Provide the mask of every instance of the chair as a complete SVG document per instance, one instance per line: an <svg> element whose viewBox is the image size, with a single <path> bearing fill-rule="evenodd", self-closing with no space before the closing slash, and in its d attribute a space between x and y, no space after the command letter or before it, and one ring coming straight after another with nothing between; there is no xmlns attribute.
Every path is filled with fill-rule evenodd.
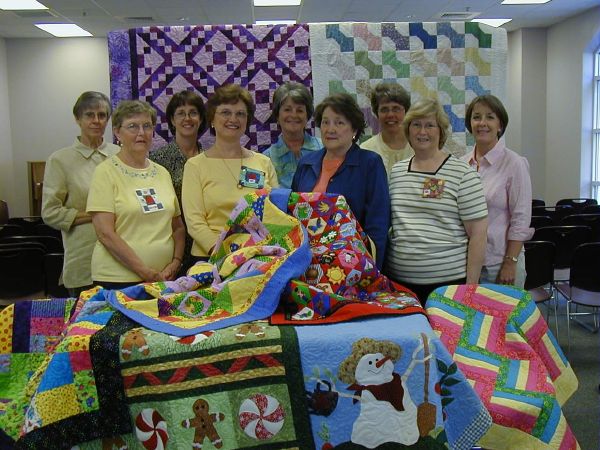
<svg viewBox="0 0 600 450"><path fill-rule="evenodd" d="M568 215L575 213L573 207L568 205L563 205L559 206L532 207L532 215L539 216L548 216L552 218L554 222L554 225L559 225L562 218Z"/></svg>
<svg viewBox="0 0 600 450"><path fill-rule="evenodd" d="M13 217L9 218L7 223L12 224L20 225L23 229L23 235L30 235L34 233L34 227L39 224L41 224L44 222L40 216L26 216L22 217Z"/></svg>
<svg viewBox="0 0 600 450"><path fill-rule="evenodd" d="M53 236L38 236L28 235L26 236L9 236L0 238L0 243L10 243L37 242L43 245L46 249L46 253L64 253L63 245L61 240Z"/></svg>
<svg viewBox="0 0 600 450"><path fill-rule="evenodd" d="M546 323L549 319L550 303L553 303L555 320L556 336L558 336L558 326L557 299L555 294L554 277L554 261L556 253L556 248L553 242L547 241L528 241L524 243L526 272L525 289L528 290L532 298L536 304L540 304L548 302L546 306Z"/></svg>
<svg viewBox="0 0 600 450"><path fill-rule="evenodd" d="M576 214L567 216L562 219L560 225L578 225L589 226L591 229L591 233L590 242L600 242L600 213L595 214Z"/></svg>
<svg viewBox="0 0 600 450"><path fill-rule="evenodd" d="M589 226L570 225L566 226L557 226L543 227L536 230L531 240L536 241L549 241L554 243L556 247L556 253L554 267L554 281L565 281L569 279L569 269L572 261L573 253L578 246L589 241L591 234L591 230Z"/></svg>
<svg viewBox="0 0 600 450"><path fill-rule="evenodd" d="M7 203L3 200L0 200L0 225L3 225L7 223L9 218L9 212Z"/></svg>
<svg viewBox="0 0 600 450"><path fill-rule="evenodd" d="M33 227L32 234L38 236L54 236L62 241L62 236L61 231L54 228L44 223L38 223Z"/></svg>
<svg viewBox="0 0 600 450"><path fill-rule="evenodd" d="M43 263L44 271L44 292L47 297L69 297L68 292L66 288L59 283L62 272L64 259L64 253L48 253L44 255Z"/></svg>
<svg viewBox="0 0 600 450"><path fill-rule="evenodd" d="M551 226L555 224L554 223L553 219L549 216L531 216L531 219L530 226L536 229L543 227Z"/></svg>
<svg viewBox="0 0 600 450"><path fill-rule="evenodd" d="M0 237L3 237L17 235L23 235L24 231L22 227L19 225L7 223L1 226L0 227Z"/></svg>
<svg viewBox="0 0 600 450"><path fill-rule="evenodd" d="M593 319L594 327L590 330L594 332L599 330L598 319L598 314L600 306L600 242L581 244L574 252L570 273L570 277L568 283L561 283L557 285L557 289L567 298L567 325L568 347L570 351L570 320L576 320L577 316L586 315L593 315ZM594 312L586 312L572 311L572 305L579 306L591 307Z"/></svg>
<svg viewBox="0 0 600 450"><path fill-rule="evenodd" d="M30 248L26 246L20 247L16 246L12 248L0 248L0 297L4 299L9 298L22 297L39 293L43 291L44 287L43 260L44 250L37 248Z"/></svg>
<svg viewBox="0 0 600 450"><path fill-rule="evenodd" d="M592 205L586 206L583 208L581 212L584 214L595 214L600 213L600 205L599 205L595 204L597 205Z"/></svg>
<svg viewBox="0 0 600 450"><path fill-rule="evenodd" d="M545 201L541 199L532 199L532 207L544 207L545 205Z"/></svg>
<svg viewBox="0 0 600 450"><path fill-rule="evenodd" d="M575 212L582 212L583 208L591 205L596 205L598 204L597 200L590 198L568 198L557 201L556 205L559 206L568 205L574 208Z"/></svg>

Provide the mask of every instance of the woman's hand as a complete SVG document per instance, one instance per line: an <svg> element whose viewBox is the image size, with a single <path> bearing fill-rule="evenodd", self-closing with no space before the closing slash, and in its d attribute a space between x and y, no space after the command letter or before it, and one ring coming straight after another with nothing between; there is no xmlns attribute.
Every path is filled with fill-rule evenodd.
<svg viewBox="0 0 600 450"><path fill-rule="evenodd" d="M179 259L173 259L170 263L166 265L160 273L161 281L171 281L175 279L179 270L181 266L181 263Z"/></svg>
<svg viewBox="0 0 600 450"><path fill-rule="evenodd" d="M496 284L514 285L516 276L516 269L517 263L509 259L505 259L502 264L498 273L496 280Z"/></svg>
<svg viewBox="0 0 600 450"><path fill-rule="evenodd" d="M162 281L163 279L161 274L163 273L151 268L144 268L138 272L138 275L142 278L143 282L151 282Z"/></svg>

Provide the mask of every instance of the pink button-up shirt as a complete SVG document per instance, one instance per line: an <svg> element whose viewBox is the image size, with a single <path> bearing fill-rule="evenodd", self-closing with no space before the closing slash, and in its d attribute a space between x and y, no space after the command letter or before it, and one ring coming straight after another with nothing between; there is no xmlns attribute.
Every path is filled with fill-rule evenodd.
<svg viewBox="0 0 600 450"><path fill-rule="evenodd" d="M488 208L488 227L485 266L502 263L505 255L508 240L521 241L530 240L535 230L530 228L531 216L532 191L528 160L505 147L504 141L500 140L484 157L477 161L475 157L475 150L461 158L479 172Z"/></svg>

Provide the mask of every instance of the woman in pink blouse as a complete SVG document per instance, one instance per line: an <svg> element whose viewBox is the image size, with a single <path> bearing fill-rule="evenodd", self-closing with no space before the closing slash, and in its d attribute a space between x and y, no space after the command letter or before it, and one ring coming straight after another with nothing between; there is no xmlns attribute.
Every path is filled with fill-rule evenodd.
<svg viewBox="0 0 600 450"><path fill-rule="evenodd" d="M486 255L479 283L511 284L523 288L525 280L525 264L523 248L523 242L531 238L534 230L530 228L532 192L528 161L505 146L504 140L500 140L506 129L508 122L508 115L501 101L493 95L483 95L475 98L468 107L465 118L465 125L475 138L475 146L472 152L463 157L480 175L488 207L488 225Z"/></svg>

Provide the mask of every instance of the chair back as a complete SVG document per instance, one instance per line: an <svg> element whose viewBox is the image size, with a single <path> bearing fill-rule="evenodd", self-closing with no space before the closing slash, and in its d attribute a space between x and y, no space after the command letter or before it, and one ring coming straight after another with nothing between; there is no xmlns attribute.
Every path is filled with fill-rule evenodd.
<svg viewBox="0 0 600 450"><path fill-rule="evenodd" d="M596 205L598 204L594 205L591 205L585 206L581 212L585 214L593 214L600 213L600 205Z"/></svg>
<svg viewBox="0 0 600 450"><path fill-rule="evenodd" d="M554 223L553 219L549 216L531 216L531 219L530 226L536 229L543 227L551 226L555 224Z"/></svg>
<svg viewBox="0 0 600 450"><path fill-rule="evenodd" d="M568 205L574 208L575 212L581 212L585 206L596 205L598 204L597 200L590 198L566 198L559 200L556 204L557 206Z"/></svg>
<svg viewBox="0 0 600 450"><path fill-rule="evenodd" d="M26 236L12 236L4 237L0 238L0 243L15 243L32 242L36 242L42 244L46 249L46 253L64 253L63 245L61 240L53 236L36 236L28 235Z"/></svg>
<svg viewBox="0 0 600 450"><path fill-rule="evenodd" d="M34 227L39 224L41 224L44 222L40 216L26 216L22 217L13 217L9 218L7 223L12 224L20 225L23 229L23 235L30 235L34 234Z"/></svg>
<svg viewBox="0 0 600 450"><path fill-rule="evenodd" d="M526 278L524 289L529 290L544 286L554 281L554 261L556 253L556 247L554 243L549 241L528 241L524 243L525 251Z"/></svg>
<svg viewBox="0 0 600 450"><path fill-rule="evenodd" d="M549 241L554 243L556 247L555 269L567 268L570 267L573 253L578 246L589 241L591 234L591 230L589 226L572 225L558 226L543 227L535 230L532 241Z"/></svg>
<svg viewBox="0 0 600 450"><path fill-rule="evenodd" d="M541 199L532 199L532 207L541 207L545 206L545 201Z"/></svg>
<svg viewBox="0 0 600 450"><path fill-rule="evenodd" d="M559 206L532 207L532 215L539 216L548 216L552 218L555 225L559 225L562 218L568 215L574 214L575 212L574 208L569 205L561 205Z"/></svg>
<svg viewBox="0 0 600 450"><path fill-rule="evenodd" d="M62 272L64 259L64 253L48 253L44 255L43 265L44 269L44 278L45 282L44 289L45 295L51 297L68 297L68 292L66 288L59 283Z"/></svg>
<svg viewBox="0 0 600 450"><path fill-rule="evenodd" d="M587 291L600 292L600 242L586 243L579 246L575 249L573 256L573 261L571 266L569 283L572 289L577 288L582 289Z"/></svg>
<svg viewBox="0 0 600 450"><path fill-rule="evenodd" d="M578 225L589 226L591 229L591 233L590 242L600 242L600 213L595 214L579 214L571 215L564 217L561 221L560 225Z"/></svg>
<svg viewBox="0 0 600 450"><path fill-rule="evenodd" d="M6 224L0 226L0 237L3 237L17 235L21 235L25 234L23 228L19 225L6 223Z"/></svg>
<svg viewBox="0 0 600 450"><path fill-rule="evenodd" d="M33 227L32 234L39 236L54 236L62 241L62 235L61 231L54 228L44 223L38 223Z"/></svg>
<svg viewBox="0 0 600 450"><path fill-rule="evenodd" d="M9 218L9 210L6 201L2 200L0 200L0 225L3 225L7 223Z"/></svg>
<svg viewBox="0 0 600 450"><path fill-rule="evenodd" d="M42 292L44 288L43 259L45 251L39 248L19 247L12 248L0 248L0 298L8 298L21 297Z"/></svg>

